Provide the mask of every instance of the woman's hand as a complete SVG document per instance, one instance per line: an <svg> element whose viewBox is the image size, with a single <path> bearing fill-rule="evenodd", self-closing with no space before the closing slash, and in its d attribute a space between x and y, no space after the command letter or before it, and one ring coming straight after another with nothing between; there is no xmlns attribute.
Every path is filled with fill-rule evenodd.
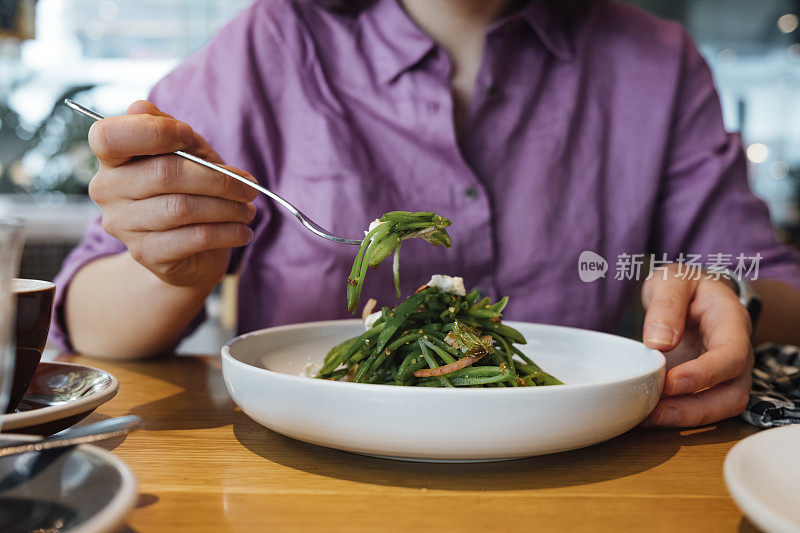
<svg viewBox="0 0 800 533"><path fill-rule="evenodd" d="M750 372L753 364L753 352L750 340L751 322L748 313L739 301L729 281L724 279L684 279L678 275L677 266L672 265L665 271L656 271L643 285L642 298L646 313L643 334L644 343L649 347L665 352L668 369L662 399L645 422L646 425L676 426L696 426L710 423L740 414L747 404L751 380Z"/></svg>
<svg viewBox="0 0 800 533"><path fill-rule="evenodd" d="M185 287L211 288L224 276L230 260L231 248L246 245L254 234L247 224L253 220L256 210L252 203L257 193L242 183L175 155L158 155L183 150L220 164L220 158L191 127L163 113L151 103L139 100L130 106L127 115L108 118L94 123L89 134L90 146L101 164L89 187L90 196L101 207L104 230L125 244L132 258L168 284ZM227 167L245 176L243 172Z"/></svg>

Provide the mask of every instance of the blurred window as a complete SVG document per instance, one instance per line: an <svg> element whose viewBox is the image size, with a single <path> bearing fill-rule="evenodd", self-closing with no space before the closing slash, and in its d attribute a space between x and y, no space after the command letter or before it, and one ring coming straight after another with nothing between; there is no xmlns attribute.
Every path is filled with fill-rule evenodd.
<svg viewBox="0 0 800 533"><path fill-rule="evenodd" d="M150 87L187 55L202 46L216 30L251 1L243 0L37 0L0 0L0 164L0 193L84 193L95 166L85 141L87 121L58 105L65 96L74 96L103 113L112 114L122 112L130 101L146 97Z"/></svg>

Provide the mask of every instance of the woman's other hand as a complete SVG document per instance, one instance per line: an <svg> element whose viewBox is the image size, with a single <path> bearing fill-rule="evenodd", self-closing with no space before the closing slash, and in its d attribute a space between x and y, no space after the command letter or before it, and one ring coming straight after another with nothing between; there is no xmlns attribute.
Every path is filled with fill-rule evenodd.
<svg viewBox="0 0 800 533"><path fill-rule="evenodd" d="M654 271L653 276L643 284L642 299L646 312L642 341L649 347L663 351L667 358L667 373L662 399L644 423L650 425L687 427L707 424L740 414L747 404L750 389L753 354L750 338L752 326L748 313L734 292L732 283L724 278L708 280L704 273L698 280L681 277L675 264L662 271Z"/></svg>

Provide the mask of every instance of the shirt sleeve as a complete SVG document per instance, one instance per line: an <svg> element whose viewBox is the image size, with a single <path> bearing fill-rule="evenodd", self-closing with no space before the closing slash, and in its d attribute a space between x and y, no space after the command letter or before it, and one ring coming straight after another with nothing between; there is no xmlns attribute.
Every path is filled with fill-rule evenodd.
<svg viewBox="0 0 800 533"><path fill-rule="evenodd" d="M746 163L739 135L725 131L721 110L710 69L689 36L685 34L681 76L674 107L674 116L655 222L655 251L674 260L680 256L701 255L703 264L731 261L729 268L735 270L738 265L737 258L741 258L750 271L745 278L781 280L800 289L800 253L779 242L772 227L767 206L752 193L748 184ZM753 268L753 262L758 266L757 275Z"/></svg>

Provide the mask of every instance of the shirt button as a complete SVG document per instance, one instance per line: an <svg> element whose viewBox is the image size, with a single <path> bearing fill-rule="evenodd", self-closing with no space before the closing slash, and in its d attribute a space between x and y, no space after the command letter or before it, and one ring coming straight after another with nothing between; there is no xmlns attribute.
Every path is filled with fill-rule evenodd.
<svg viewBox="0 0 800 533"><path fill-rule="evenodd" d="M436 101L430 101L432 102L428 102L427 106L429 111L432 112L437 112L440 108L440 103Z"/></svg>
<svg viewBox="0 0 800 533"><path fill-rule="evenodd" d="M464 196L469 200L473 200L477 199L479 194L477 189L474 187L468 187L464 189Z"/></svg>

